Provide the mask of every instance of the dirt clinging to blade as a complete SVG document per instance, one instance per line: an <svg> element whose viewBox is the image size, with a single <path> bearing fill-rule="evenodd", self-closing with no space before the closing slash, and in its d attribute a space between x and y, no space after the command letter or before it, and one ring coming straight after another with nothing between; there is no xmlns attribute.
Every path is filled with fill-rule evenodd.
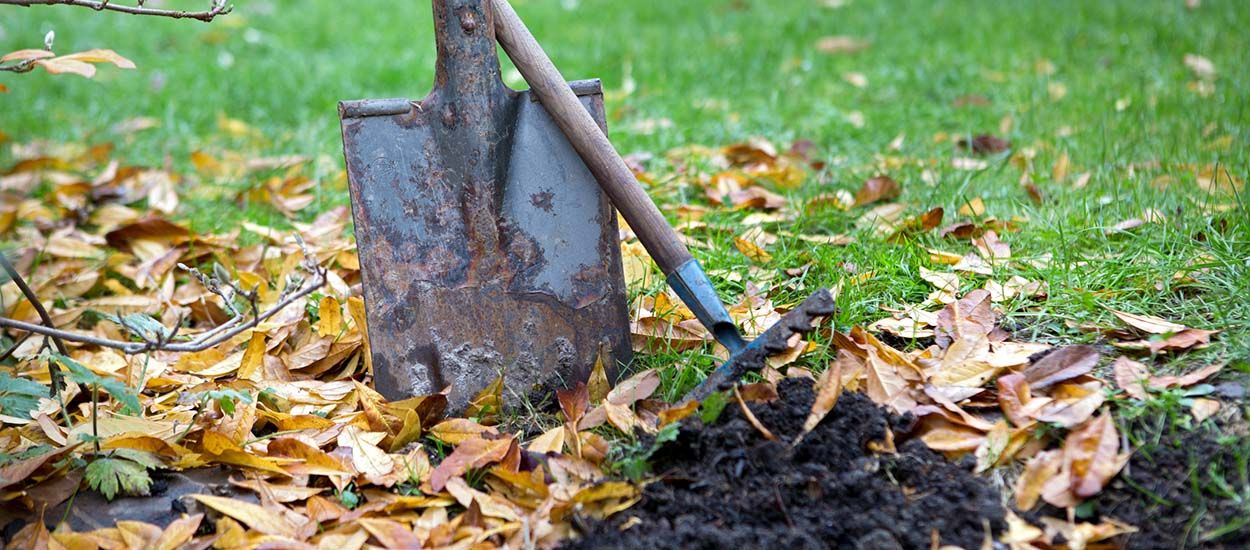
<svg viewBox="0 0 1250 550"><path fill-rule="evenodd" d="M730 403L715 424L706 427L696 420L684 422L677 440L666 445L653 458L653 469L660 479L646 487L642 501L606 521L587 524L584 537L569 543L574 548L928 548L935 540L968 548L980 548L989 531L996 535L1004 528L1004 513L997 490L971 473L971 462L951 463L908 435L914 420L889 414L860 393L844 393L830 415L793 450L788 445L800 431L815 397L809 381L790 379L780 383L778 401L749 405L760 422L778 438L768 442L744 417L736 403ZM898 453L873 452L887 445L892 432Z"/></svg>

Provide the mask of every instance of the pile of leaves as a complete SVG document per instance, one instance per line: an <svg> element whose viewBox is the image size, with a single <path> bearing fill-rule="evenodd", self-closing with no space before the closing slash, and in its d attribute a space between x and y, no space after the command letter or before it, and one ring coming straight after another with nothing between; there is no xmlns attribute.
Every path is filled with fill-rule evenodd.
<svg viewBox="0 0 1250 550"><path fill-rule="evenodd" d="M729 426L745 421L767 446L784 439L800 450L828 444L815 430L847 389L914 421L906 453L947 473L914 443L954 457L972 455L977 472L1024 462L1014 483L1014 504L1022 513L1043 502L1069 509L1102 490L1129 457L1105 404L1113 391L1140 398L1162 389L1191 387L1220 370L1217 364L1178 377L1150 377L1132 353L1170 354L1205 344L1214 333L1143 315L1115 311L1124 327L1088 327L1130 355L1115 359L1112 384L1096 376L1104 348L1018 342L1000 324L1004 304L1044 300L1046 287L1003 268L1048 258L1013 259L1007 239L1024 220L994 220L973 200L940 233L967 251L930 250L932 262L949 270L920 272L936 288L926 302L894 310L867 329L818 332L771 360L758 379L714 403L674 405L653 397L664 376L646 369L613 387L598 364L590 379L558 394L558 408L519 419L499 411L506 377L487 387L461 417L447 418L445 392L388 403L373 388L357 257L344 205L306 216L317 186L342 190L342 171L318 177L304 157L250 158L238 153L197 151L189 159L195 173L121 164L110 145L34 143L12 145L15 162L0 178L0 237L12 243L5 252L59 329L77 336L61 343L14 329L2 334L7 366L0 375L0 500L7 511L34 518L12 538L18 546L51 539L68 546L291 545L412 547L475 544L552 545L575 534L579 518L607 518L637 503L654 454L678 433L677 422L697 412L707 415L736 400ZM639 178L677 214L688 246L710 249L708 238L728 229L750 268L712 271L715 278L744 290L729 310L749 338L771 326L805 290L805 273L822 265L777 266L769 250L781 237L823 247L853 243L847 235L791 233L792 223L816 208L853 212L872 234L900 241L940 228L945 211L931 207L907 217L899 183L880 172L867 178L856 194L843 190L816 195L800 208L779 194L796 189L822 167L801 141L783 153L763 140L716 149L691 147L668 154L669 171L655 175L633 158ZM39 515L90 489L109 497L152 492L163 471L191 471L214 466L229 468L230 482L251 500L202 493L178 504L189 513L164 527L136 521L76 534L64 523L50 533ZM623 224L621 244L627 283L638 292L630 315L634 348L639 351L725 353L668 288L629 228ZM293 229L281 230L249 222L222 234L197 234L186 225L179 193L191 191L242 204L268 204ZM1014 544L1091 543L1133 530L1111 517L1096 523L1043 518L1032 523L1008 512L1000 540ZM816 380L817 393L801 429L795 431L775 387L791 377ZM43 316L13 280L0 285L0 315L39 325ZM898 461L888 427L856 461ZM192 353L162 348L220 334L230 336ZM222 116L219 128L240 139L257 133L245 123ZM1195 417L1210 416L1220 404L1198 395L1189 401ZM749 212L731 227L703 221L709 213ZM856 396L846 413L885 418ZM962 526L938 534L967 542L973 533ZM137 118L119 132L142 131L156 122ZM843 284L861 284L874 274L853 271ZM61 392L50 391L57 370L65 373ZM972 151L1003 145L973 140ZM886 158L873 172L901 162ZM697 201L675 200L695 189Z"/></svg>

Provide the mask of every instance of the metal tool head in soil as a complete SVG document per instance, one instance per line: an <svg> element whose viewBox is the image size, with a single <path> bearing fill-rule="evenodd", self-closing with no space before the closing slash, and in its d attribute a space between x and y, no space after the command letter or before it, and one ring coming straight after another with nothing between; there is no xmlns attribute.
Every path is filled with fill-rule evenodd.
<svg viewBox="0 0 1250 550"><path fill-rule="evenodd" d="M377 390L392 400L450 389L450 408L457 411L503 370L507 378L505 401L514 404L533 389L587 378L602 344L611 350L608 369L629 360L628 322L615 211L573 149L532 93L509 90L501 80L492 16L486 0L432 0L438 56L434 88L425 98L348 101L340 103L344 149L361 266L369 339ZM605 122L600 84L597 80L562 84L602 132Z"/></svg>
<svg viewBox="0 0 1250 550"><path fill-rule="evenodd" d="M767 357L784 352L790 347L790 338L796 334L805 334L815 329L821 318L828 317L836 311L834 299L829 289L820 289L802 302L799 306L787 313L776 323L755 339L734 349L727 344L734 342L732 338L719 341L730 350L730 358L717 368L697 387L686 395L685 401L704 399L713 392L729 389L748 372L760 370L767 364Z"/></svg>

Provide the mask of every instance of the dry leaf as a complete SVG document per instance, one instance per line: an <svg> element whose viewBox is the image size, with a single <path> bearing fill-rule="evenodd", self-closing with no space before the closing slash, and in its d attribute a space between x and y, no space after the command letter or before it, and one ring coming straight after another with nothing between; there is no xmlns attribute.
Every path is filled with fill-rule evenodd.
<svg viewBox="0 0 1250 550"><path fill-rule="evenodd" d="M1062 381L1068 380L1089 373L1100 360L1101 355L1097 348L1087 345L1075 345L1058 349L1046 355L1026 368L1023 372L1031 388L1035 390L1042 390Z"/></svg>
<svg viewBox="0 0 1250 550"><path fill-rule="evenodd" d="M1071 476L1072 491L1078 497L1087 498L1099 493L1102 489L1120 470L1128 460L1128 453L1119 454L1120 440L1110 414L1103 414L1081 428L1069 433L1064 443L1064 466Z"/></svg>
<svg viewBox="0 0 1250 550"><path fill-rule="evenodd" d="M898 197L901 193L901 188L895 180L885 175L877 175L865 181L855 196L854 203L857 207L881 201L891 200Z"/></svg>

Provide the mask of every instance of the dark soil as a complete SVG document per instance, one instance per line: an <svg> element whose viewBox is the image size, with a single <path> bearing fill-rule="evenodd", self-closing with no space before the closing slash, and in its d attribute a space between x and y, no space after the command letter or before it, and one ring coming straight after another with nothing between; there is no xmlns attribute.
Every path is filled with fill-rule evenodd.
<svg viewBox="0 0 1250 550"><path fill-rule="evenodd" d="M647 486L640 503L606 521L587 524L583 537L568 544L574 548L861 548L870 549L929 548L935 536L943 543L978 549L990 528L996 536L1004 527L1004 513L997 490L971 474L972 462L951 463L907 435L915 422L909 417L892 416L858 393L845 393L829 416L792 451L787 446L800 431L815 396L809 382L788 379L779 386L780 400L750 405L755 415L779 440L767 441L747 422L735 402L726 407L716 424L704 427L697 419L683 423L680 436L653 456L653 468L661 479ZM886 441L888 429L893 432L898 453L877 454L869 450L869 443Z"/></svg>
<svg viewBox="0 0 1250 550"><path fill-rule="evenodd" d="M1229 431L1223 426L1219 431L1202 430L1165 437L1158 444L1138 448L1125 471L1102 492L1095 502L1097 513L1134 525L1139 531L1126 537L1122 547L1137 549L1170 549L1192 547L1241 549L1250 548L1250 486L1246 460L1250 453L1250 440L1243 437L1237 442L1221 444L1218 438Z"/></svg>

